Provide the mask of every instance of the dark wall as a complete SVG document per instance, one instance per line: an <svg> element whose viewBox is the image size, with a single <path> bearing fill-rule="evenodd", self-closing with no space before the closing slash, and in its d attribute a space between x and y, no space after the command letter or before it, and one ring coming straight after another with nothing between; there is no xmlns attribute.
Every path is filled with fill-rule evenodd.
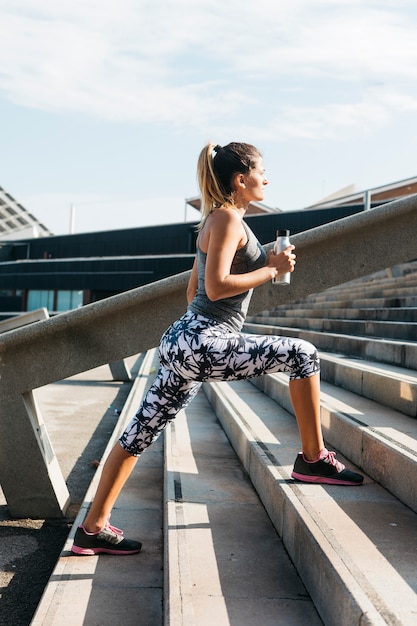
<svg viewBox="0 0 417 626"><path fill-rule="evenodd" d="M125 255L129 256L179 254L193 254L195 250L196 230L196 223L175 224L80 234L53 236L45 238L23 240L16 242L1 242L0 247L0 262L6 260L56 258L72 258L104 256L109 257ZM363 205L352 206L251 216L244 218L263 244L274 240L276 229L287 228L293 234L363 211Z"/></svg>
<svg viewBox="0 0 417 626"><path fill-rule="evenodd" d="M22 311L22 296L0 296L0 311Z"/></svg>
<svg viewBox="0 0 417 626"><path fill-rule="evenodd" d="M4 289L69 290L104 290L116 293L140 286L190 269L193 263L194 255L178 255L178 256L114 258L101 259L31 260L18 263L11 263L0 265L0 288Z"/></svg>
<svg viewBox="0 0 417 626"><path fill-rule="evenodd" d="M186 223L120 230L57 236L39 239L30 240L29 258L66 258L127 255L128 256L174 254L192 253L195 248L195 224Z"/></svg>

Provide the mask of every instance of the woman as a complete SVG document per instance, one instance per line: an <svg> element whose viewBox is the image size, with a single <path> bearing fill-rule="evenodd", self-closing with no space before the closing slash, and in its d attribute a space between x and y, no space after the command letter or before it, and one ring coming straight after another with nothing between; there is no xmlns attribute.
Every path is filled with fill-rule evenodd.
<svg viewBox="0 0 417 626"><path fill-rule="evenodd" d="M90 555L102 552L113 554L131 554L140 551L141 543L123 538L122 532L109 524L111 510L139 455L155 440L165 427L196 394L202 382L213 380L236 380L271 372L290 371L290 393L300 433L302 449L295 462L292 477L300 481L348 485L362 484L362 476L345 468L324 445L320 422L319 360L315 346L305 341L286 337L247 335L241 333L253 288L295 269L294 245L276 255L272 252L267 255L243 219L250 202L264 200L264 189L268 182L265 176L262 156L254 146L243 143L231 143L224 147L208 144L201 152L198 162L198 177L202 200L202 215L197 242L197 252L187 290L188 308L186 313L165 332L160 343L160 368L136 415L131 421L105 463L96 496L83 525L77 529L72 550L77 554Z"/></svg>

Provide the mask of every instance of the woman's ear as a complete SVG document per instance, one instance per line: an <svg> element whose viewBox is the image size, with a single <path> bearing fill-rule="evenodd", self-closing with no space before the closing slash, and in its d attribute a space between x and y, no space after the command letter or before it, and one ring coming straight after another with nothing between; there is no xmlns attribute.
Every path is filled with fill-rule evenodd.
<svg viewBox="0 0 417 626"><path fill-rule="evenodd" d="M245 180L245 176L241 173L236 173L233 179L233 187L236 191L243 188L246 188Z"/></svg>

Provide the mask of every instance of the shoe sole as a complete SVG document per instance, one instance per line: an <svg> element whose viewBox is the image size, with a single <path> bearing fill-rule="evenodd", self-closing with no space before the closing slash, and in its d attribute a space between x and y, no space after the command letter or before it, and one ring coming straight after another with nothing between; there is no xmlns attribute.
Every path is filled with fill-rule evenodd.
<svg viewBox="0 0 417 626"><path fill-rule="evenodd" d="M141 547L133 550L119 550L107 548L83 548L78 546L72 545L71 551L75 554L81 556L93 556L99 554L121 555L122 556L134 554L141 552Z"/></svg>
<svg viewBox="0 0 417 626"><path fill-rule="evenodd" d="M313 483L320 484L325 484L349 486L359 486L363 484L363 481L359 482L348 481L336 478L315 476L311 476L300 474L296 472L292 472L291 477L301 482Z"/></svg>

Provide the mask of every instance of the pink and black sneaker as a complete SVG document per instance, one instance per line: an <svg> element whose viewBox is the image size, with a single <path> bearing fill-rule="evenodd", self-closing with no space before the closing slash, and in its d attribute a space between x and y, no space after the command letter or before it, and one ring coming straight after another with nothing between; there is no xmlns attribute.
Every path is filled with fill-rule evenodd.
<svg viewBox="0 0 417 626"><path fill-rule="evenodd" d="M108 523L103 529L95 533L89 533L82 525L78 527L76 532L71 550L76 555L90 556L102 553L114 555L128 555L140 552L142 546L141 542L127 539L123 537L123 531L113 526Z"/></svg>
<svg viewBox="0 0 417 626"><path fill-rule="evenodd" d="M324 448L315 461L308 461L302 453L298 453L291 476L291 477L302 482L328 484L334 484L350 486L363 484L363 476L346 468L344 465L335 458L335 452L330 452Z"/></svg>

